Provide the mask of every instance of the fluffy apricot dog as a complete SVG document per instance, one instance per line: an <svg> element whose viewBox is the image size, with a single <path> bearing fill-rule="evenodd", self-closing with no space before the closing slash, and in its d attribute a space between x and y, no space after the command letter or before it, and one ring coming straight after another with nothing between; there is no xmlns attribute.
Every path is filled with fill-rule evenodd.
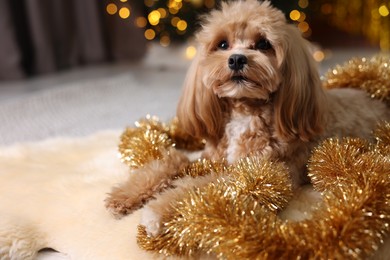
<svg viewBox="0 0 390 260"><path fill-rule="evenodd" d="M203 18L201 29L196 36L198 44L198 53L188 72L177 110L177 115L182 128L193 137L204 138L207 142L202 157L218 160L226 157L229 164L249 154L284 162L289 170L295 188L308 181L305 168L312 149L324 138L348 136L370 138L371 132L381 120L390 120L390 111L386 104L371 98L362 90L344 88L324 91L316 65L309 50L308 45L295 26L288 23L281 11L272 7L269 1L241 0L222 4L220 9L213 11ZM175 180L178 169L189 162L188 158L177 151L172 150L163 160L150 163L129 178L128 182L114 188L107 200L107 206L115 215L120 216L140 207L152 197L144 211L142 223L150 234L158 234L161 216L167 212L169 203L180 196L187 189L214 181L218 176L214 174L198 178L187 177Z"/></svg>

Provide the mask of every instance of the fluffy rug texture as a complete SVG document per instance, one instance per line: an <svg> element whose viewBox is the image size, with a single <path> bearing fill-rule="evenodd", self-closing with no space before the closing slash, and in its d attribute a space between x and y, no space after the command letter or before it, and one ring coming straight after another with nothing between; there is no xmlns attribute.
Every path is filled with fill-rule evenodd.
<svg viewBox="0 0 390 260"><path fill-rule="evenodd" d="M140 215L138 211L120 220L113 218L104 206L104 200L113 185L123 182L131 173L126 165L121 163L118 157L117 147L120 133L115 131L108 131L98 133L86 138L60 138L34 143L21 144L0 148L0 259L65 259L134 259L155 259L161 257L145 252L138 248L136 241L137 226L139 222ZM310 209L320 198L319 194L313 191L309 187L302 190L291 203L283 214L283 218L299 220L310 216ZM390 259L390 240L386 242L377 252L373 259ZM52 248L62 254L52 254L49 258L37 252L44 248Z"/></svg>
<svg viewBox="0 0 390 260"><path fill-rule="evenodd" d="M103 132L84 139L53 139L38 143L22 144L0 149L0 259L34 259L41 248L52 248L66 255L71 259L147 259L153 256L138 248L136 242L136 235L139 216L138 212L120 220L116 220L106 211L103 201L110 188L117 183L125 180L129 173L127 167L121 163L117 156L117 144L119 132Z"/></svg>

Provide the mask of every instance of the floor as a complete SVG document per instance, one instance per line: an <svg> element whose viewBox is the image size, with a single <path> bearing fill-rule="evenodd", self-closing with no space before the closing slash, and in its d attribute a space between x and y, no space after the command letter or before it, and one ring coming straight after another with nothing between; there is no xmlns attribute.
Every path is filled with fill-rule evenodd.
<svg viewBox="0 0 390 260"><path fill-rule="evenodd" d="M72 69L59 72L55 74L50 74L12 81L0 81L0 103L11 99L18 98L22 98L35 93L47 89L59 87L64 85L93 79L95 80L122 75L130 71L142 70L139 75L148 75L146 68L151 68L154 70L162 71L171 70L185 70L191 61L185 57L186 46L182 45L166 48L154 44L149 46L149 51L145 58L141 62L131 63L112 63L93 65L94 66L77 67Z"/></svg>
<svg viewBox="0 0 390 260"><path fill-rule="evenodd" d="M123 129L148 114L157 115L163 120L168 120L174 116L176 104L180 94L181 85L190 61L185 58L185 46L178 46L174 48L163 48L156 45L151 47L148 54L142 62L122 64L105 64L66 71L56 74L37 77L26 80L0 83L0 146L29 141L36 141L59 136L85 136L102 130L117 129Z"/></svg>

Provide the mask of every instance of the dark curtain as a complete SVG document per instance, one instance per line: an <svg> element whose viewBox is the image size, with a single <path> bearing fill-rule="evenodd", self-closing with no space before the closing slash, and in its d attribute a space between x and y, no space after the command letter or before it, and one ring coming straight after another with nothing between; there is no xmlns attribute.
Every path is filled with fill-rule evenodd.
<svg viewBox="0 0 390 260"><path fill-rule="evenodd" d="M0 0L0 79L14 79L37 74L48 73L80 65L94 64L107 61L139 60L146 52L146 42L144 38L142 29L136 27L134 21L136 17L142 15L141 5L137 6L132 3L131 16L126 19L122 19L117 15L108 15L105 10L107 4L113 1L102 0ZM123 5L127 3L117 2Z"/></svg>

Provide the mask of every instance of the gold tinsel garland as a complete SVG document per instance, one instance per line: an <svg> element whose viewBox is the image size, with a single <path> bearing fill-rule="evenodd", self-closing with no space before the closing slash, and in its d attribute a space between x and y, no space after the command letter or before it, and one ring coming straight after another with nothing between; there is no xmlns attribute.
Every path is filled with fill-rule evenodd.
<svg viewBox="0 0 390 260"><path fill-rule="evenodd" d="M387 56L376 56L370 59L364 58L355 58L350 60L341 66L339 65L327 72L325 81L324 82L324 87L328 89L337 88L352 88L363 89L372 96L370 97L385 101L390 105L390 58Z"/></svg>
<svg viewBox="0 0 390 260"><path fill-rule="evenodd" d="M189 255L201 251L214 254L222 258L231 259L292 259L299 258L308 259L317 258L338 259L363 258L372 254L379 246L389 232L390 210L388 203L390 196L390 156L375 152L377 147L362 140L346 138L342 140L329 139L316 149L311 159L309 168L314 188L323 193L323 205L314 212L311 219L298 222L282 221L275 213L284 207L290 195L285 183L288 179L280 165L274 163L271 167L267 167L267 163L254 158L247 158L241 161L250 171L242 170L236 166L236 175L227 180L223 179L204 188L188 192L187 197L174 204L174 213L170 216L165 216L163 232L154 238L146 234L144 227L139 226L138 243L142 248L170 255ZM390 138L390 128L386 126L386 132L377 138L382 140ZM262 192L253 197L252 193L255 189ZM287 200L272 204L271 200L277 201L283 198ZM270 178L263 182L261 178Z"/></svg>
<svg viewBox="0 0 390 260"><path fill-rule="evenodd" d="M336 139L328 139L315 149L308 165L309 173L314 189L323 194L323 201L320 207L312 213L312 218L297 222L281 220L276 214L286 206L292 195L290 182L287 171L282 163L268 161L252 156L243 159L234 165L228 167L225 162L214 162L207 160L198 160L187 167L178 175L195 177L217 172L221 174L218 181L207 186L188 191L186 196L173 203L169 216L162 216L163 227L161 233L154 237L148 236L143 226L138 227L138 242L140 247L168 255L188 256L203 252L227 259L250 259L325 258L329 259L362 258L372 255L378 248L390 231L390 204L390 123L382 123L374 133L376 143L354 138ZM137 129L127 129L121 138L120 152L123 160L133 168L141 167L152 160L160 159L161 152L173 146L196 150L205 143L200 140L195 140L178 130L178 121L173 121L170 126L162 124L155 118L148 118L137 123ZM390 90L390 83L383 79L389 77L388 59L377 57L370 60L356 59L341 67L337 67L328 74L328 79L324 83L326 87L332 88L339 84L343 87L350 86L363 88L373 97L389 102ZM380 73L375 72L372 68L380 68Z"/></svg>
<svg viewBox="0 0 390 260"><path fill-rule="evenodd" d="M218 250L227 250L235 253L234 247L240 248L242 240L255 238L253 222L260 224L268 219L262 217L268 214L275 215L280 210L284 208L292 196L291 185L287 169L282 163L275 163L263 160L257 157L249 157L241 160L229 169L229 173L219 179L216 183L211 183L203 189L190 190L185 198L174 204L173 215L165 216L163 232L155 237L148 237L143 226L139 227L138 243L144 249L158 251L167 255L189 255L201 251L209 253L222 253ZM224 240L228 237L235 237L231 240ZM270 231L263 229L263 233ZM226 242L226 248L222 247Z"/></svg>
<svg viewBox="0 0 390 260"><path fill-rule="evenodd" d="M178 125L177 119L175 119L168 125L160 122L158 118L147 115L145 119L135 122L135 128L127 127L120 137L119 150L121 161L127 164L130 168L135 169L140 168L150 161L162 159L164 151L168 150L169 147L175 147L179 149L184 149L192 151L202 149L205 143L204 140L193 138L183 132Z"/></svg>

